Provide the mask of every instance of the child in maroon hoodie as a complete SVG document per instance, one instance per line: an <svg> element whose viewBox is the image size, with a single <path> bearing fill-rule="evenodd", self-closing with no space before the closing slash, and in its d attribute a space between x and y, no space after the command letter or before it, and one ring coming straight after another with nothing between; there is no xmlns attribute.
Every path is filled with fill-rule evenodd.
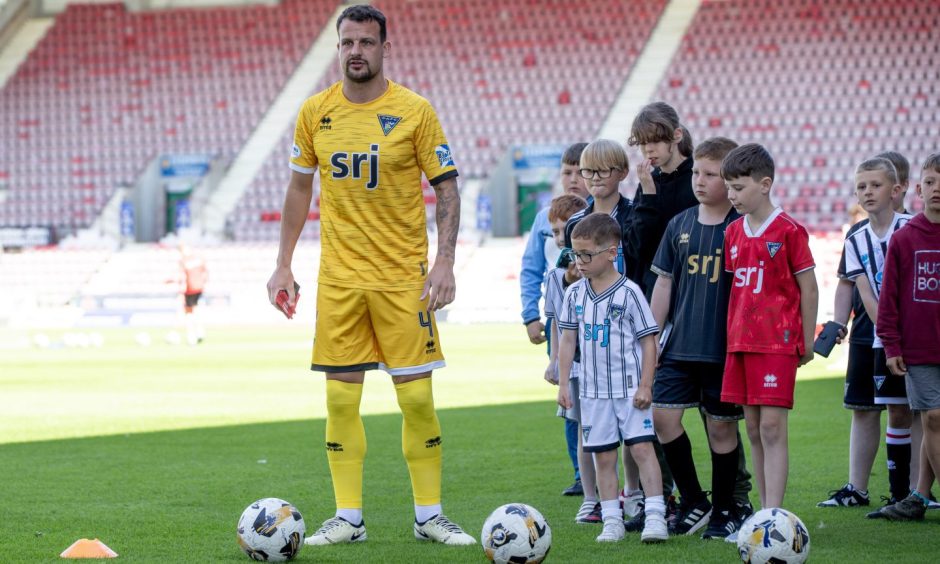
<svg viewBox="0 0 940 564"><path fill-rule="evenodd" d="M915 217L892 237L885 262L882 287L878 310L877 333L884 345L888 367L892 374L906 377L908 396L912 410L921 412L924 451L934 475L940 472L940 152L926 158L917 191L925 203L924 212ZM886 517L895 520L922 520L928 503L929 489L934 476L922 470L917 489L906 498L882 510Z"/></svg>

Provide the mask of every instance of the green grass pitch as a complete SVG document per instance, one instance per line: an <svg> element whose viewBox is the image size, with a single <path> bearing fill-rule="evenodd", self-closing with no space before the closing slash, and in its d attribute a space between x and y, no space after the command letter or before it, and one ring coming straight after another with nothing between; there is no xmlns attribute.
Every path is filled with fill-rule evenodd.
<svg viewBox="0 0 940 564"><path fill-rule="evenodd" d="M107 330L103 348L58 348L62 333L47 332L54 346L44 349L0 348L0 499L4 500L0 540L3 562L51 562L78 537L99 538L120 554L119 562L247 562L235 544L235 523L246 505L257 498L273 496L291 500L304 514L309 533L333 512L333 499L323 445L323 376L309 372L310 327L287 325L270 328L211 329L206 343L195 348L165 344L162 330L149 330L154 344L145 348L134 342L138 330ZM659 546L642 546L635 534L614 545L593 542L599 528L572 522L580 500L559 495L572 479L560 419L554 417L554 389L543 381L544 349L527 344L522 326L510 325L440 326L449 367L435 375L435 392L444 434L444 506L447 514L478 538L483 521L493 508L512 501L530 503L547 516L555 537L549 562L734 562L733 546L692 537L674 538ZM821 360L802 370L790 428L791 467L786 506L803 518L811 533L811 562L928 562L940 552L940 511L928 513L925 523L901 524L864 520L864 509L818 509L814 505L846 480L849 413L841 407L842 379ZM448 547L422 544L413 540L410 485L400 448L400 418L388 378L375 372L367 378L363 403L368 440L365 474L366 520L370 539L360 545L301 549L298 562L483 562L481 547ZM703 485L710 484L710 470L700 420L691 412L686 419ZM873 501L888 491L883 453L876 462L871 482ZM0 331L1 342L13 343L23 335Z"/></svg>

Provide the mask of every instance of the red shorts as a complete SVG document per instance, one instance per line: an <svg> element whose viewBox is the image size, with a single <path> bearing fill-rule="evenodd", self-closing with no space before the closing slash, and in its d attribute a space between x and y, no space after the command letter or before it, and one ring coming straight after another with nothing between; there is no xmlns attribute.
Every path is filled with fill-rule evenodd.
<svg viewBox="0 0 940 564"><path fill-rule="evenodd" d="M792 409L794 401L794 386L799 357L791 354L751 353L736 352L727 354L723 377L721 401L742 405L777 406Z"/></svg>

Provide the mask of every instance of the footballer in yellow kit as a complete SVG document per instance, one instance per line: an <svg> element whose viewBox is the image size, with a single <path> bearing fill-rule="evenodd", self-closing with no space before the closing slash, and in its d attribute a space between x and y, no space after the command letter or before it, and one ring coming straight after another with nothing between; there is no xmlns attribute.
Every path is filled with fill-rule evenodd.
<svg viewBox="0 0 940 564"><path fill-rule="evenodd" d="M320 173L321 243L316 338L312 369L330 372L382 369L394 375L419 373L445 366L433 316L415 291L423 287L428 271L426 218L420 177L423 171L432 184L458 176L446 138L432 107L424 98L390 80L385 94L366 104L353 104L343 95L341 82L305 101L297 121L290 168L305 174ZM328 342L328 347L317 347L316 342Z"/></svg>

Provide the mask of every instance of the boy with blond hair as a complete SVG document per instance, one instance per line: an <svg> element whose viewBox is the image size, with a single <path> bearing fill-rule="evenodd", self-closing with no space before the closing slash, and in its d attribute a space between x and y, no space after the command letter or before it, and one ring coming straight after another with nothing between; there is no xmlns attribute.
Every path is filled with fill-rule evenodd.
<svg viewBox="0 0 940 564"><path fill-rule="evenodd" d="M651 410L652 388L656 359L656 335L659 329L639 287L619 273L615 266L621 229L616 221L604 214L592 214L577 224L572 233L572 255L583 278L567 288L558 321L561 332L558 404L567 409L573 405L568 385L576 346L580 345L582 356L580 395L584 450L594 454L604 528L597 538L597 542L617 542L625 536L625 529L618 498L617 451L621 444L630 449L644 483L654 495L645 498L646 518L641 537L642 542L664 541L668 536L659 465L652 444L655 438Z"/></svg>
<svg viewBox="0 0 940 564"><path fill-rule="evenodd" d="M805 228L772 203L770 195L774 180L774 161L769 152L759 144L746 144L731 151L722 162L721 175L727 185L729 198L736 211L744 216L731 223L726 231L724 245L725 271L733 274L728 311L727 353L722 386L721 401L743 405L754 470L762 507L782 507L789 468L787 421L792 406L797 367L812 360L818 301L818 292L808 234Z"/></svg>

